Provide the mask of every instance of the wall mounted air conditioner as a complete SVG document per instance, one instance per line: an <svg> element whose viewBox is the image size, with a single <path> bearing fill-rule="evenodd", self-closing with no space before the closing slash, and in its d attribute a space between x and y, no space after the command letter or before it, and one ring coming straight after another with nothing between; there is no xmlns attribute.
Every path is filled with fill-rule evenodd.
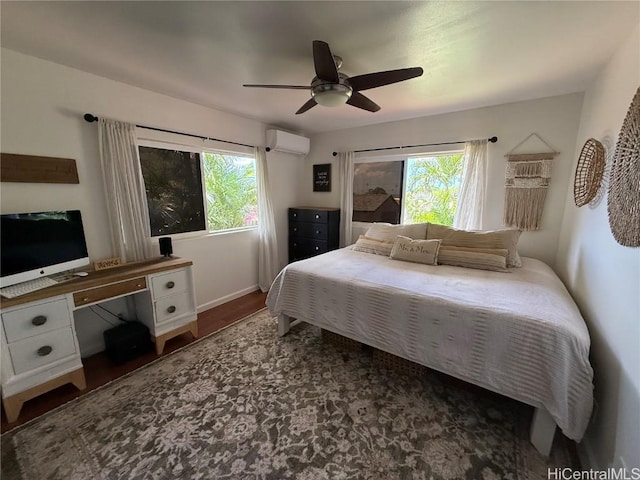
<svg viewBox="0 0 640 480"><path fill-rule="evenodd" d="M306 137L301 136L275 129L268 129L266 133L268 149L275 151L283 152L298 155L304 155L308 154L310 147L310 139Z"/></svg>

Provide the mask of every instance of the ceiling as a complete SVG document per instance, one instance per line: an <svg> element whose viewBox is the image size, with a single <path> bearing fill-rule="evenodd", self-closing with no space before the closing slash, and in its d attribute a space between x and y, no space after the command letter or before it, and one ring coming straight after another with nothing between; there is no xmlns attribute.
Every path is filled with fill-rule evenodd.
<svg viewBox="0 0 640 480"><path fill-rule="evenodd" d="M581 91L640 22L640 2L534 2L516 1L488 2L460 1L254 2L15 2L1 1L1 39L3 47L209 107L257 119L269 125L307 134ZM422 77L363 92L383 108L375 114L346 105L333 108L318 106L299 116L294 112L311 97L307 90L243 89L245 83L291 84L308 85L314 75L312 40L329 42L333 54L343 57L342 72L352 76L372 72L419 66L425 70Z"/></svg>

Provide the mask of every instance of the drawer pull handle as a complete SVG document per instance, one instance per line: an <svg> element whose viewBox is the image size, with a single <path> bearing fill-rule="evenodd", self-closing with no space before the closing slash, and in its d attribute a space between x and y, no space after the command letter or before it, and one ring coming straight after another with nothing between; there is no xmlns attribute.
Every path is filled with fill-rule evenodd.
<svg viewBox="0 0 640 480"><path fill-rule="evenodd" d="M171 281L170 281L166 283L166 288L171 289L175 287L175 282Z"/></svg>
<svg viewBox="0 0 640 480"><path fill-rule="evenodd" d="M167 312L170 313L174 313L176 311L176 307L172 305L167 308Z"/></svg>
<svg viewBox="0 0 640 480"><path fill-rule="evenodd" d="M47 320L47 317L43 315L39 315L35 317L34 317L31 322L34 326L40 326L45 324Z"/></svg>
<svg viewBox="0 0 640 480"><path fill-rule="evenodd" d="M52 352L53 348L50 346L46 345L41 347L37 350L37 355L40 356L46 356L50 354Z"/></svg>

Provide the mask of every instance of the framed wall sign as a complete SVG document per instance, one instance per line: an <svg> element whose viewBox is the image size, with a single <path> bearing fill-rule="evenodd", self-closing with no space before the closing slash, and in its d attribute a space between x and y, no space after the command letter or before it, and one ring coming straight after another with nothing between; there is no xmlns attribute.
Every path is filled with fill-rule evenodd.
<svg viewBox="0 0 640 480"><path fill-rule="evenodd" d="M331 192L331 164L317 164L313 166L313 192Z"/></svg>

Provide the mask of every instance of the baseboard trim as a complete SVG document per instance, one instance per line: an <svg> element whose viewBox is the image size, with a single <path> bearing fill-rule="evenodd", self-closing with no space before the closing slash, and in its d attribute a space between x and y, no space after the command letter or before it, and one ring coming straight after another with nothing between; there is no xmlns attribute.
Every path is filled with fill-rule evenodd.
<svg viewBox="0 0 640 480"><path fill-rule="evenodd" d="M197 312L200 313L230 301L234 300L250 293L254 292L259 289L259 286L256 284L251 286L233 293L229 294L207 303L197 306Z"/></svg>

